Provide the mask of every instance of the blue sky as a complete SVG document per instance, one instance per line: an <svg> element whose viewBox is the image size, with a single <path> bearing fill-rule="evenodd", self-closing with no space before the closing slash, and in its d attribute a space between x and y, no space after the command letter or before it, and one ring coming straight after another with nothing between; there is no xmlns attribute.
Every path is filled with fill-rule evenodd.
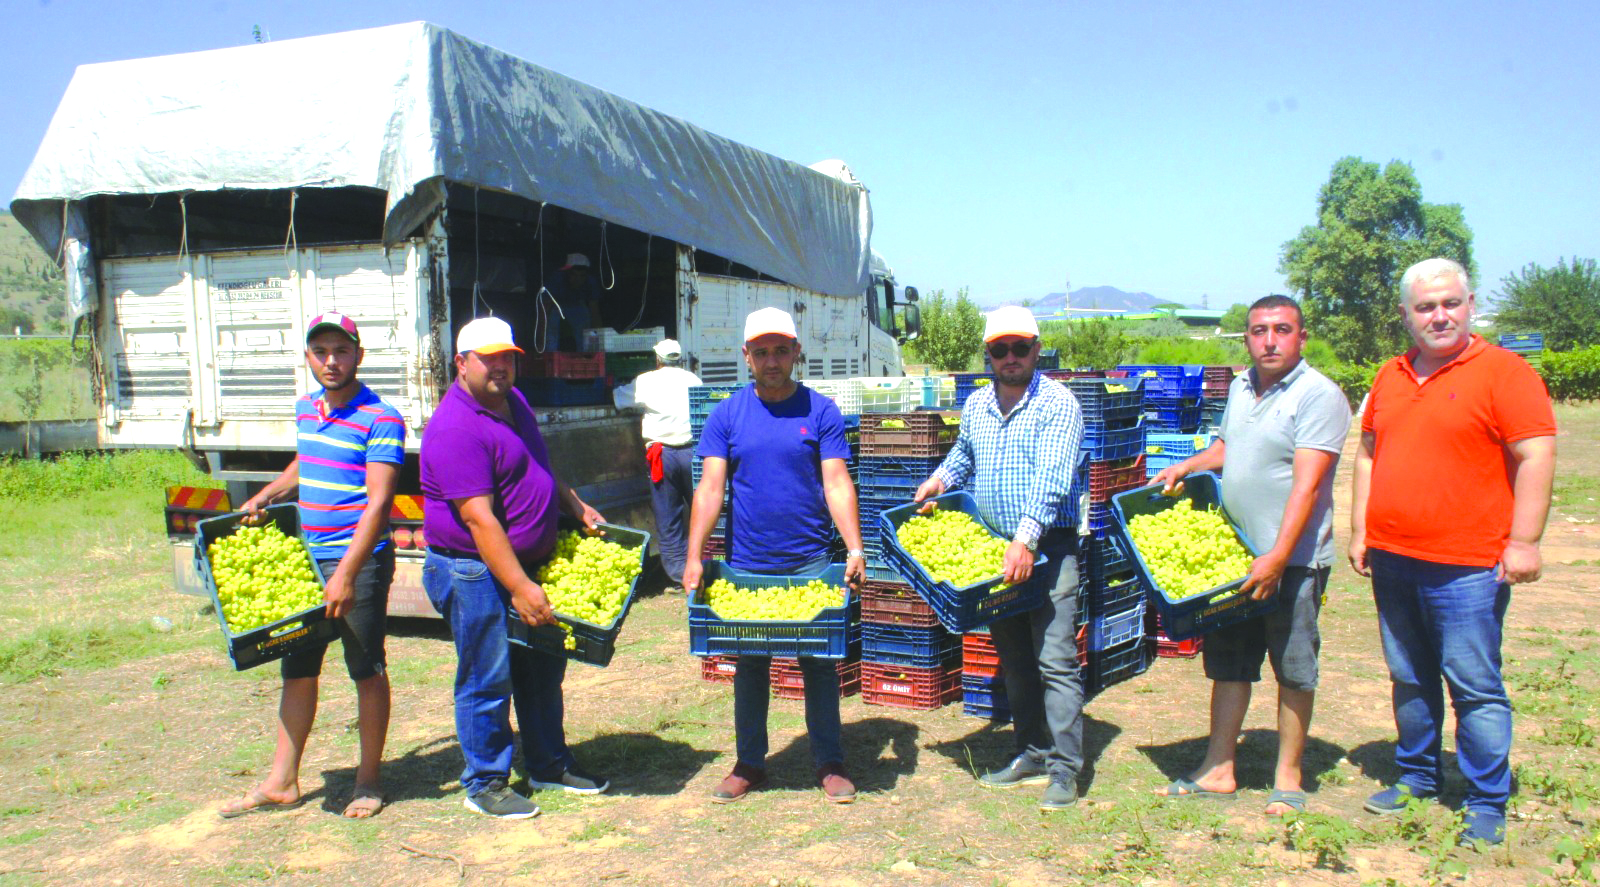
<svg viewBox="0 0 1600 887"><path fill-rule="evenodd" d="M1109 285L1188 303L1222 307L1284 288L1277 266L1280 245L1314 220L1315 194L1339 156L1413 163L1428 201L1461 203L1472 229L1485 295L1528 262L1551 265L1561 256L1600 257L1600 68L1593 36L1600 28L1600 3L1221 3L719 2L301 2L5 0L0 106L9 127L0 145L0 192L14 193L76 65L249 43L256 24L276 40L422 19L799 163L841 157L872 191L876 246L905 282L927 289L969 286L980 301L1042 296L1065 286Z"/></svg>

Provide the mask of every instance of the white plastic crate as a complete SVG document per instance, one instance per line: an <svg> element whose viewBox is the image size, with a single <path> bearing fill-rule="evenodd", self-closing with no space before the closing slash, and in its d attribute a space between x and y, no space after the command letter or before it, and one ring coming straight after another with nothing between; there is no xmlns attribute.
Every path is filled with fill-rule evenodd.
<svg viewBox="0 0 1600 887"><path fill-rule="evenodd" d="M862 397L863 385L856 379L818 379L816 380L805 380L805 385L834 400L843 415L859 415L862 411Z"/></svg>
<svg viewBox="0 0 1600 887"><path fill-rule="evenodd" d="M583 334L583 351L628 352L651 351L658 342L665 338L665 327L658 326L620 333L610 328L584 329Z"/></svg>
<svg viewBox="0 0 1600 887"><path fill-rule="evenodd" d="M858 377L854 380L862 385L862 413L889 413L910 412L923 405L923 384L918 377Z"/></svg>

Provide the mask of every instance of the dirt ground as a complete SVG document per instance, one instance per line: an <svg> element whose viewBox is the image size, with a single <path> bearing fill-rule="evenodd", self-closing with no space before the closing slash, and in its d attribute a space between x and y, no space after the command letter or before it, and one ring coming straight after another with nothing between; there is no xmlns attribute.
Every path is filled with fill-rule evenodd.
<svg viewBox="0 0 1600 887"><path fill-rule="evenodd" d="M1360 812L1362 799L1392 777L1393 725L1370 591L1345 565L1335 570L1324 615L1323 679L1307 762L1312 811L1362 826L1338 864L1324 865L1285 845L1285 825L1262 815L1275 750L1271 697L1264 689L1250 715L1240 753L1244 791L1235 802L1154 802L1149 792L1192 767L1203 751L1208 690L1197 660L1159 659L1146 674L1102 693L1087 706L1084 799L1075 811L1046 815L1035 809L1036 790L985 791L972 776L1008 758L1010 729L963 715L959 704L928 713L844 703L846 752L863 795L853 806L829 806L813 786L799 703L773 700L771 787L737 805L713 806L706 795L732 764L731 688L703 682L688 646L682 599L654 594L636 603L610 668L571 667L566 683L568 737L582 762L614 780L611 794L589 800L537 794L543 816L506 824L463 811L450 694L454 663L450 644L436 621L400 621L390 644L395 708L385 772L390 805L371 822L350 822L337 815L352 789L355 748L354 696L335 655L301 781L308 803L296 810L221 821L215 808L255 784L268 764L278 683L275 667L234 673L216 641L215 622L157 572L146 577L150 616L165 616L197 640L188 650L11 685L0 698L0 884L394 884L830 884L1263 883L1404 884L1453 879L1436 860L1460 859L1474 884L1542 883L1556 837L1594 831L1594 817L1523 790L1514 805L1511 842L1490 854L1431 852ZM1570 761L1594 754L1596 670L1560 678L1584 689L1589 707L1572 742L1551 741L1552 724L1575 719L1545 707L1526 712L1519 690L1566 655L1595 664L1600 610L1593 605L1600 559L1593 502L1569 509L1559 502L1545 544L1546 576L1513 594L1505 652L1519 711L1514 759L1571 774ZM1562 413L1561 473L1600 478L1600 407ZM1349 451L1339 474L1339 541L1347 531Z"/></svg>

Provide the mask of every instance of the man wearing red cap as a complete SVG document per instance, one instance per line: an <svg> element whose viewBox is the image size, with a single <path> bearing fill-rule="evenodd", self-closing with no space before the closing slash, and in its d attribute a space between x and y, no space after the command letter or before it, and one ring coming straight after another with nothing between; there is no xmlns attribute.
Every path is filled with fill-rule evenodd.
<svg viewBox="0 0 1600 887"><path fill-rule="evenodd" d="M728 565L746 572L782 575L814 575L828 566L832 518L848 548L845 581L858 590L866 572L856 493L845 463L849 455L841 413L832 400L792 380L792 370L801 352L793 319L778 308L763 308L747 316L744 355L755 382L722 401L709 416L697 451L704 461L691 513L688 552L683 574L684 587L692 594L702 583L704 546L720 515L725 491L731 486L728 550ZM767 718L770 695L770 656L739 656L734 681L737 763L712 793L713 802L732 803L766 782ZM807 731L819 786L830 803L853 802L856 790L843 765L837 661L801 655Z"/></svg>
<svg viewBox="0 0 1600 887"><path fill-rule="evenodd" d="M286 499L298 489L302 530L325 580L327 616L338 621L346 665L357 691L360 756L352 796L343 813L348 818L375 816L384 803L380 770L390 711L390 693L384 648L388 594L395 570L388 523L399 465L404 461L405 423L398 412L355 378L364 353L356 324L347 316L331 312L315 317L307 328L306 361L320 388L299 399L296 410L297 456L283 473L240 507L248 515L258 515L264 506ZM224 818L300 805L298 770L317 709L318 685L325 646L286 655L281 664L283 678L276 749L269 775L243 797L225 804L219 811Z"/></svg>

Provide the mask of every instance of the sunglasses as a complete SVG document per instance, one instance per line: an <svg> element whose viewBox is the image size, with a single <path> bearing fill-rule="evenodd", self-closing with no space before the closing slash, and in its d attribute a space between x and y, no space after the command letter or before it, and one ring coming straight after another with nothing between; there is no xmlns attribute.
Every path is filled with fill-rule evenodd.
<svg viewBox="0 0 1600 887"><path fill-rule="evenodd" d="M1010 344L998 343L991 345L987 350L990 357L996 360L1003 359L1008 351L1012 356L1020 358L1024 357L1030 353L1034 345L1034 341L1018 341Z"/></svg>

